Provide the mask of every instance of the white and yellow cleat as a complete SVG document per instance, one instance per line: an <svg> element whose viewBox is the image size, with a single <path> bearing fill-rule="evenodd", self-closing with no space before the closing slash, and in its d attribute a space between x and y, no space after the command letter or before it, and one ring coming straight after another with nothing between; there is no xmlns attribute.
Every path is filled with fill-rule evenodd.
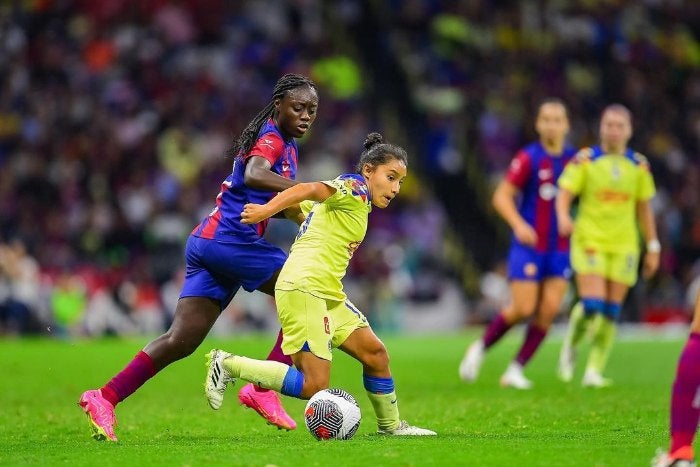
<svg viewBox="0 0 700 467"><path fill-rule="evenodd" d="M575 364L575 351L571 345L565 342L562 347L559 358L557 375L561 381L568 383L573 380Z"/></svg>
<svg viewBox="0 0 700 467"><path fill-rule="evenodd" d="M595 388L605 388L610 386L613 384L612 380L604 377L597 371L592 369L586 369L582 381L582 386L586 387Z"/></svg>
<svg viewBox="0 0 700 467"><path fill-rule="evenodd" d="M401 421L398 427L392 430L379 429L377 433L383 435L402 436L435 436L438 434L436 432L426 429L410 425L405 421Z"/></svg>
<svg viewBox="0 0 700 467"><path fill-rule="evenodd" d="M466 352L464 357L461 362L459 368L459 375L462 380L466 382L473 382L477 379L484 357L484 347L483 340L480 339L470 345Z"/></svg>
<svg viewBox="0 0 700 467"><path fill-rule="evenodd" d="M517 362L512 362L508 367L500 379L500 385L505 388L509 387L521 390L527 390L532 389L533 385L532 381L525 377L522 365Z"/></svg>
<svg viewBox="0 0 700 467"><path fill-rule="evenodd" d="M205 381L205 395L209 404L212 409L217 410L221 407L223 400L225 390L229 382L235 385L235 380L226 369L223 364L223 360L233 355L221 350L215 349L206 354L206 359L207 373Z"/></svg>

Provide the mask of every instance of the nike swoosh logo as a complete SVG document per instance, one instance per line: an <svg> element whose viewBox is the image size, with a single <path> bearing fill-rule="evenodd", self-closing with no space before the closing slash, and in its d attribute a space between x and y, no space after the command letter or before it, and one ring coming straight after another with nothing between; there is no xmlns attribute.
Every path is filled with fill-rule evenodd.
<svg viewBox="0 0 700 467"><path fill-rule="evenodd" d="M396 404L397 400L398 399L395 399L390 402L392 404Z"/></svg>

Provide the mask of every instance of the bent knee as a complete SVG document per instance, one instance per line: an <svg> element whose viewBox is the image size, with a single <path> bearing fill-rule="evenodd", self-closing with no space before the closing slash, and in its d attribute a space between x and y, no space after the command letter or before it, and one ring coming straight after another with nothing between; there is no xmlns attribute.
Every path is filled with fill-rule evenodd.
<svg viewBox="0 0 700 467"><path fill-rule="evenodd" d="M199 335L193 335L185 333L176 332L174 333L169 331L164 335L165 339L165 344L169 350L169 353L179 359L184 358L192 354L198 348L202 341Z"/></svg>
<svg viewBox="0 0 700 467"><path fill-rule="evenodd" d="M364 366L369 368L375 371L380 371L388 368L389 364L389 356L385 346L380 343L380 344L368 350L363 356L362 362Z"/></svg>
<svg viewBox="0 0 700 467"><path fill-rule="evenodd" d="M510 324L516 324L521 321L528 319L534 315L536 308L534 304L533 305L519 306L512 306L510 313L511 313L510 320L509 319Z"/></svg>

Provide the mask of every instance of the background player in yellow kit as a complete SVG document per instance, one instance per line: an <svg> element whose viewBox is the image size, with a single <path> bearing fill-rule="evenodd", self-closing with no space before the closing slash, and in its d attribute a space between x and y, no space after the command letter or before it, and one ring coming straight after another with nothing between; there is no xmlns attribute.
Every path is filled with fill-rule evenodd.
<svg viewBox="0 0 700 467"><path fill-rule="evenodd" d="M648 278L658 270L660 247L650 201L655 193L655 187L646 158L627 146L632 134L631 113L621 104L612 104L603 111L600 124L600 145L582 149L566 167L558 182L560 189L555 202L560 235L571 235L571 263L575 272L580 302L572 311L567 334L560 354L559 375L563 381L570 381L573 375L576 346L590 325L594 324L592 345L582 382L584 386L603 387L612 382L602 376L614 340L615 324L628 290L637 280L640 249L638 222L647 243L643 266L643 275ZM571 203L576 197L580 199L575 224L571 216Z"/></svg>
<svg viewBox="0 0 700 467"><path fill-rule="evenodd" d="M275 298L283 333L282 351L293 358L294 368L278 362L255 360L214 349L208 355L208 370L205 382L205 392L211 407L217 410L221 405L227 382L240 378L297 398L308 399L318 391L329 387L332 353L332 348L338 347L362 363L364 387L376 413L379 434L417 436L437 434L432 431L410 425L400 419L397 401L386 348L370 327L365 317L346 297L341 280L345 275L351 257L365 236L369 213L372 207L386 208L399 191L407 172L407 156L405 150L392 144L382 143L381 134L369 134L355 174L345 174L329 181L299 184L282 192L264 205L246 204L241 217L243 223L256 224L283 210L306 200L314 201L313 206L304 205L303 210L308 212L276 283Z"/></svg>

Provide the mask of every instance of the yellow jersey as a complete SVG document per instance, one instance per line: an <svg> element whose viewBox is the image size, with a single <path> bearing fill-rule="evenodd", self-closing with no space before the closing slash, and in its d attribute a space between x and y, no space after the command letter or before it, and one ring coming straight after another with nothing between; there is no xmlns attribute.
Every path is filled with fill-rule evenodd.
<svg viewBox="0 0 700 467"><path fill-rule="evenodd" d="M305 212L310 208L305 220L300 226L297 236L290 250L290 254L281 271L276 284L276 290L302 290L320 298L343 301L347 299L341 282L346 273L350 259L364 238L367 230L368 215L371 210L371 200L365 179L359 174L344 174L333 180L322 182L336 189L334 194L322 202L317 202L310 206L306 203L302 203L301 208Z"/></svg>
<svg viewBox="0 0 700 467"><path fill-rule="evenodd" d="M559 187L579 196L579 202L572 242L585 248L593 248L608 252L638 252L640 248L639 231L637 227L637 202L652 199L656 190L648 162L644 156L630 149L623 154L604 153L598 145L580 150L565 168L558 181Z"/></svg>

